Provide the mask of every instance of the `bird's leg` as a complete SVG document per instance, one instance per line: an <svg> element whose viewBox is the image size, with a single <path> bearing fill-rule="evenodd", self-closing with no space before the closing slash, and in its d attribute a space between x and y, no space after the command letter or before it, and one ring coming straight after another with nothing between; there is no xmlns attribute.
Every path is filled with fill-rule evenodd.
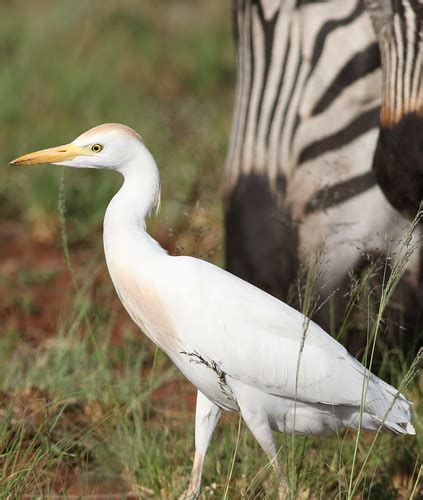
<svg viewBox="0 0 423 500"><path fill-rule="evenodd" d="M288 483L283 473L278 460L277 454L272 458L268 455L270 461L273 468L275 474L278 479L279 484L278 485L278 496L279 500L284 500L289 498L289 490Z"/></svg>
<svg viewBox="0 0 423 500"><path fill-rule="evenodd" d="M204 458L210 442L211 437L219 419L222 410L199 391L197 391L196 411L195 422L195 455L188 489L183 493L180 499L196 499L199 495Z"/></svg>
<svg viewBox="0 0 423 500"><path fill-rule="evenodd" d="M279 482L278 491L278 496L279 500L285 500L289 498L289 490L287 481L283 473L278 460L277 452L271 428L265 415L254 413L241 407L241 414L246 424L268 457L269 461L273 468L274 472L277 477Z"/></svg>

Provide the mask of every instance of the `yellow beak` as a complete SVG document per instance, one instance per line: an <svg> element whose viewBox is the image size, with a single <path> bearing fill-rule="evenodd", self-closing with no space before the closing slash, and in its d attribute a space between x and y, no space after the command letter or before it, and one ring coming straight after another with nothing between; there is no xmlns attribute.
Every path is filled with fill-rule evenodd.
<svg viewBox="0 0 423 500"><path fill-rule="evenodd" d="M10 165L14 166L39 164L50 163L56 163L63 162L67 160L71 160L78 156L87 155L90 153L84 148L70 144L64 145L35 152L24 155L17 158L10 162Z"/></svg>

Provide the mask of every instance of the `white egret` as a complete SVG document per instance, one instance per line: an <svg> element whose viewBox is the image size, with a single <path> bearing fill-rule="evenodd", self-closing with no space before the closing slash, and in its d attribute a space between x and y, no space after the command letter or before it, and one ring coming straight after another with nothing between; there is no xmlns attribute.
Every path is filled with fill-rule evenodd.
<svg viewBox="0 0 423 500"><path fill-rule="evenodd" d="M282 496L286 486L279 470L272 431L302 434L321 434L347 427L376 430L380 427L398 434L414 434L409 401L393 387L369 372L338 343L311 320L304 335L305 316L277 299L220 268L202 260L184 256L169 256L146 231L145 220L160 198L160 177L155 161L138 134L128 127L118 124L104 124L87 131L69 144L24 155L13 161L12 165L47 163L79 168L98 168L116 170L124 176L123 185L107 207L104 222L104 248L108 269L119 298L134 321L155 344L162 349L182 372L198 388L195 423L195 454L191 478L185 498L196 498L199 494L203 462L210 440L222 410L240 412L242 417L280 475ZM363 384L367 385L362 405Z"/></svg>

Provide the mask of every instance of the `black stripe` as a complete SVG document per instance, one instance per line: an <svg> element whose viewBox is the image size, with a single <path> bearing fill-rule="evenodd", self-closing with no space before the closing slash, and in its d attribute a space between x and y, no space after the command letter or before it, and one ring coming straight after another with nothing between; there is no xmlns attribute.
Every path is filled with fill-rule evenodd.
<svg viewBox="0 0 423 500"><path fill-rule="evenodd" d="M352 12L343 18L328 21L324 23L317 36L315 40L314 49L313 54L311 58L310 75L313 71L318 62L323 51L324 46L327 38L333 31L340 27L345 26L351 23L364 12L364 7L362 1L358 1L355 7Z"/></svg>
<svg viewBox="0 0 423 500"><path fill-rule="evenodd" d="M267 79L270 67L273 48L275 26L279 15L280 10L278 9L272 17L268 20L265 19L263 8L260 1L255 0L253 4L257 5L259 19L263 30L265 46L264 48L265 54L265 64L262 85L256 118L256 122L257 126L260 118L261 110L265 91L267 84Z"/></svg>
<svg viewBox="0 0 423 500"><path fill-rule="evenodd" d="M278 138L281 138L283 134L286 123L286 118L288 114L289 108L295 91L296 91L298 79L300 72L303 60L300 53L299 61L298 62L294 79L291 88L284 111L281 123L279 134ZM291 140L288 144L291 149ZM291 137L290 139L292 139L292 135Z"/></svg>
<svg viewBox="0 0 423 500"><path fill-rule="evenodd" d="M297 109L297 111L293 125L292 136L293 137L297 136L296 135L297 130L302 120L300 114Z"/></svg>
<svg viewBox="0 0 423 500"><path fill-rule="evenodd" d="M414 0L410 0L410 5L415 15L414 27L415 29L414 36L412 43L411 65L413 69L411 73L412 76L410 81L405 81L403 74L397 76L403 80L403 95L399 97L402 99L398 106L402 107L405 101L405 85L407 85L411 95L412 90L412 82L416 65L418 53L420 52L420 38L422 37L423 25L423 6L420 1ZM400 25L403 42L404 60L404 69L408 55L408 36L407 29L409 23L405 16L405 10L404 5L400 2L401 5L394 5L394 8L398 13L400 17ZM396 43L396 37L394 37L395 48L398 52L398 46Z"/></svg>
<svg viewBox="0 0 423 500"><path fill-rule="evenodd" d="M375 171L371 170L363 174L348 180L330 186L326 186L315 194L313 196L308 202L305 209L305 213L308 214L318 211L322 211L340 204L372 188L376 185Z"/></svg>
<svg viewBox="0 0 423 500"><path fill-rule="evenodd" d="M412 83L415 72L416 65L418 53L420 52L420 38L422 37L423 25L423 4L420 7L420 12L415 11L417 16L416 21L417 25L415 31L415 38L414 36L412 51L413 51L412 58L412 66L413 70L411 73L412 77L409 83L410 96L412 92ZM406 39L407 41L407 36Z"/></svg>
<svg viewBox="0 0 423 500"><path fill-rule="evenodd" d="M315 106L311 115L316 115L325 111L341 93L356 81L380 67L380 53L378 44L374 42L361 52L357 53L349 59L326 89L324 93Z"/></svg>
<svg viewBox="0 0 423 500"><path fill-rule="evenodd" d="M316 141L310 144L301 151L298 162L300 166L307 161L317 157L329 151L332 151L342 147L351 142L358 137L375 127L378 127L379 119L379 105L361 114L345 127L332 135Z"/></svg>
<svg viewBox="0 0 423 500"><path fill-rule="evenodd" d="M246 0L234 0L234 6L236 3L236 12L234 8L234 27L236 31L235 35L236 39L236 64L237 62L236 79L237 93L239 92L236 99L236 109L233 110L233 121L234 127L231 140L231 146L229 150L232 159L236 155L238 150L242 149L242 144L238 146L239 140L239 131L242 126L242 122L239 118L241 107L242 98L240 93L241 89L244 89L245 84L245 80L243 76L241 76L243 73L241 65L241 36L242 36L240 28L245 22L245 16ZM241 17L240 11L242 15Z"/></svg>
<svg viewBox="0 0 423 500"><path fill-rule="evenodd" d="M270 135L272 125L281 93L281 91L284 80L287 63L290 54L291 46L291 38L292 37L288 36L288 42L286 48L285 56L282 65L282 69L279 81L272 108L269 119L268 124L266 135L266 147L269 147Z"/></svg>
<svg viewBox="0 0 423 500"><path fill-rule="evenodd" d="M420 246L419 255L419 267L418 282L419 286L423 289L423 246Z"/></svg>
<svg viewBox="0 0 423 500"><path fill-rule="evenodd" d="M242 139L242 143L241 148L244 148L245 142L246 132L247 130L249 117L251 109L250 107L251 103L251 98L254 81L255 69L254 49L253 42L253 13L250 8L250 18L249 35L250 41L249 39L250 57L251 62L250 81L249 89L248 91L247 106L244 123L244 127Z"/></svg>

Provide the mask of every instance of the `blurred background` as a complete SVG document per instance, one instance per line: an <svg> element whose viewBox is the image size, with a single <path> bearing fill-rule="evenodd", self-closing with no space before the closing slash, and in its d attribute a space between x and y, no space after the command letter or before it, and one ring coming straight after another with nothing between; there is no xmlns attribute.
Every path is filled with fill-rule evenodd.
<svg viewBox="0 0 423 500"><path fill-rule="evenodd" d="M42 336L50 331L55 320L52 308L60 307L67 281L59 228L58 203L61 171L60 167L40 166L30 170L7 168L8 161L24 152L67 142L91 127L104 122L121 122L139 131L158 163L162 177L162 205L160 217L151 221L151 230L169 251L207 254L221 261L222 215L220 190L223 165L229 131L234 87L234 58L230 25L230 6L226 1L204 2L140 2L136 0L76 2L72 1L10 2L5 0L1 2L2 36L0 42L0 91L2 98L0 109L0 152L2 165L0 188L1 286L8 292L2 295L2 321L6 331L16 329L25 336ZM78 263L101 252L101 228L105 207L121 182L119 175L85 172L65 172L64 193L66 200L67 236ZM44 314L49 325L48 332L38 323ZM40 302L40 290L35 287L38 280L47 296ZM28 320L22 325L23 314Z"/></svg>
<svg viewBox="0 0 423 500"><path fill-rule="evenodd" d="M235 85L235 57L231 29L231 3L225 0L204 1L76 0L0 0L0 343L0 493L10 497L67 495L126 498L176 498L186 486L193 452L193 388L133 325L117 298L107 273L102 248L102 222L105 208L122 181L113 172L66 171L54 166L8 168L8 161L23 153L69 142L85 130L104 122L123 122L138 131L156 159L162 178L162 207L159 216L149 220L149 230L171 254L192 254L223 265L222 174L230 129ZM351 433L344 438L324 441L299 438L294 446L283 448L283 458L294 467L299 498L313 498L316 490L325 498L342 498L351 473L363 473L360 494L369 498L408 498L417 483L421 451L419 441L385 436L372 446L368 436L357 450ZM228 415L217 429L205 464L203 498L212 496L230 498L274 498L263 485L272 476L265 457L245 427L238 427L237 417ZM419 388L413 386L408 394L417 404L421 403ZM351 471L352 456L357 459L356 472ZM401 375L409 368L400 364L396 368Z"/></svg>
<svg viewBox="0 0 423 500"><path fill-rule="evenodd" d="M123 122L138 131L156 159L162 175L162 200L160 216L150 221L150 232L172 253L194 253L221 263L222 235L221 177L230 127L235 74L229 2L221 0L211 2L115 0L104 1L42 0L36 2L0 0L0 130L0 375L2 427L0 488L1 494L48 493L86 494L142 491L131 471L144 469L125 444L125 465L106 449L110 446L97 435L94 448L91 437L80 446L81 430L92 436L93 427L110 419L111 408L123 407L128 418L119 432L115 424L101 428L108 441L125 442L123 434L133 443L136 421L127 406L135 404L135 415L146 416L139 406L157 386L157 404L174 414L162 416L168 424L181 414L184 430L181 436L184 472L163 470L142 494L166 493L163 476L184 475L190 468L192 418L185 425L186 411L191 412L194 402L194 390L180 379L165 358L137 331L116 297L105 267L102 245L102 219L108 202L122 181L115 173L63 172L60 167L38 166L32 169L12 169L7 162L24 152L67 142L93 126L106 122ZM167 438L156 418L148 439L158 457L163 455L156 445ZM148 461L149 454L140 439L137 452ZM47 415L57 415L67 409L58 426ZM143 375L154 363L157 380ZM70 261L65 261L64 238L70 246ZM148 408L149 417L159 411Z"/></svg>

